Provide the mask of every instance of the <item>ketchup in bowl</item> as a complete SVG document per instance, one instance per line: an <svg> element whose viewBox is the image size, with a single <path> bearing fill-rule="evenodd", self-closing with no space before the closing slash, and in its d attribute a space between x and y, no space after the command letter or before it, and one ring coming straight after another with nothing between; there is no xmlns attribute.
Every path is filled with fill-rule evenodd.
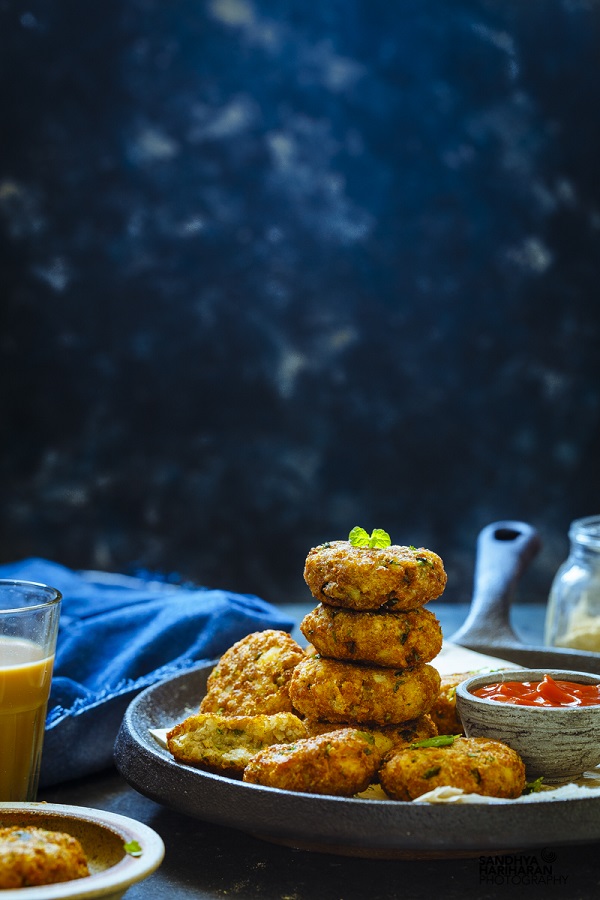
<svg viewBox="0 0 600 900"><path fill-rule="evenodd" d="M579 683L570 681L555 680L547 673L541 681L512 681L492 683L472 691L473 695L486 699L512 705L542 707L575 707L600 705L600 684Z"/></svg>

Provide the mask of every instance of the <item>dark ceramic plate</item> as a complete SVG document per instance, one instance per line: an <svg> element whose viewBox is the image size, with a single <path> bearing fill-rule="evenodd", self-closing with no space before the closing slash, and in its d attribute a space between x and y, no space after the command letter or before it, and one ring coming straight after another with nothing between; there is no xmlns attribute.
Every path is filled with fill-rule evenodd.
<svg viewBox="0 0 600 900"><path fill-rule="evenodd" d="M206 680L212 667L203 665L145 690L129 706L115 745L115 762L123 777L141 793L162 804L190 816L243 831L263 839L306 850L378 858L430 858L487 855L600 840L600 798L592 798L479 805L439 805L341 798L289 792L253 785L204 772L175 762L150 734L150 728L167 728L196 710L206 688Z"/></svg>

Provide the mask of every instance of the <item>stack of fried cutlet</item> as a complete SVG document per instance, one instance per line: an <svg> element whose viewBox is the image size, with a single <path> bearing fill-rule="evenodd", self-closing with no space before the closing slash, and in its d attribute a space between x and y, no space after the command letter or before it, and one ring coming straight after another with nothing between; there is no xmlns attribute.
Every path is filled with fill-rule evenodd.
<svg viewBox="0 0 600 900"><path fill-rule="evenodd" d="M424 607L427 602L440 596L445 588L446 576L441 558L428 549L391 545L383 547L355 546L350 540L328 542L312 549L306 559L304 576L314 598L321 602L302 621L300 629L310 644L307 658L295 667L290 686L290 696L294 707L304 716L309 733L316 734L350 725L373 730L383 753L398 743L436 735L437 731L428 713L440 692L439 672L429 664L440 651L442 643L441 627L435 615Z"/></svg>

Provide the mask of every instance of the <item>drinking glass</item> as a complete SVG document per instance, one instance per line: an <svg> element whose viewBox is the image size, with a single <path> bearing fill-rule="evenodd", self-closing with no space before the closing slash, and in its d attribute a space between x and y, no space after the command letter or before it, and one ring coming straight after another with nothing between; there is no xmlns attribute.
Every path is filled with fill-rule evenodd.
<svg viewBox="0 0 600 900"><path fill-rule="evenodd" d="M0 579L0 801L34 801L37 793L47 705L50 689L58 629L61 600L60 592L52 587L34 582Z"/></svg>
<svg viewBox="0 0 600 900"><path fill-rule="evenodd" d="M546 645L596 652L600 652L600 515L573 520L569 529L570 551L567 559L559 568L552 583L546 614L545 641Z"/></svg>

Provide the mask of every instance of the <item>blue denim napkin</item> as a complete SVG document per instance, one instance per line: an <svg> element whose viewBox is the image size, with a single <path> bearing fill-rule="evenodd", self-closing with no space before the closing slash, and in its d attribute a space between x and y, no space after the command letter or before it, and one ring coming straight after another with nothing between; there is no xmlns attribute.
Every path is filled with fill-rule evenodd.
<svg viewBox="0 0 600 900"><path fill-rule="evenodd" d="M236 641L252 632L272 628L291 631L294 623L291 619L258 597L213 589L184 587L151 580L73 571L59 564L39 558L30 558L19 562L0 566L0 578L20 579L45 583L59 589L63 596L54 673L47 717L40 785L47 786L100 771L111 765L113 746L123 715L130 700L144 688L194 665L199 661L215 659Z"/></svg>

